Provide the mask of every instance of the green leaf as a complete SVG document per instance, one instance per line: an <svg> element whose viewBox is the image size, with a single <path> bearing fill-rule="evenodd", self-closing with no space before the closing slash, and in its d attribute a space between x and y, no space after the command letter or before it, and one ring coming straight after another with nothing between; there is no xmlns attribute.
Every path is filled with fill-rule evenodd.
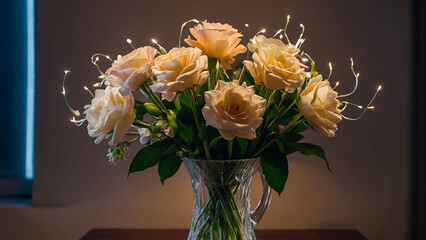
<svg viewBox="0 0 426 240"><path fill-rule="evenodd" d="M292 130L294 132L300 132L304 131L309 128L311 127L306 123L301 123Z"/></svg>
<svg viewBox="0 0 426 240"><path fill-rule="evenodd" d="M210 147L210 153L214 160L215 159L226 159L226 157L228 146L228 141L223 139L223 136L222 138L220 134L219 136L215 138L211 141L209 145ZM203 150L201 151L204 151L202 146L198 147ZM216 142L214 144L210 144L214 141Z"/></svg>
<svg viewBox="0 0 426 240"><path fill-rule="evenodd" d="M304 155L315 155L319 157L324 160L326 164L328 169L330 172L332 171L329 165L328 161L326 157L325 152L320 146L308 143L296 143L294 144L290 143L289 146L296 151L297 151Z"/></svg>
<svg viewBox="0 0 426 240"><path fill-rule="evenodd" d="M161 100L161 101L166 108L167 109L176 109L176 106L175 106L173 102L174 101L170 102L167 100Z"/></svg>
<svg viewBox="0 0 426 240"><path fill-rule="evenodd" d="M250 86L254 85L255 81L254 83L254 79L249 71L246 69L244 73L243 72L242 82L244 82L248 85L246 86Z"/></svg>
<svg viewBox="0 0 426 240"><path fill-rule="evenodd" d="M278 139L275 141L278 147L281 152L281 153L285 154L285 148L283 143Z"/></svg>
<svg viewBox="0 0 426 240"><path fill-rule="evenodd" d="M235 65L235 70L236 72L239 68L241 70L243 66L243 63L244 59L238 59Z"/></svg>
<svg viewBox="0 0 426 240"><path fill-rule="evenodd" d="M297 132L292 131L290 132L285 134L284 136L285 142L291 142L295 143L299 141L305 137L301 134Z"/></svg>
<svg viewBox="0 0 426 240"><path fill-rule="evenodd" d="M248 145L249 141L248 140L243 138L237 137L237 140L240 146L241 153L241 157L243 157L245 155Z"/></svg>
<svg viewBox="0 0 426 240"><path fill-rule="evenodd" d="M288 177L288 162L285 154L281 153L278 149L274 148L269 148L261 154L261 163L262 171L269 186L279 194L281 194L283 190Z"/></svg>
<svg viewBox="0 0 426 240"><path fill-rule="evenodd" d="M145 170L146 169L154 166L158 163L165 148L166 147L170 144L170 142L166 140L156 142L141 149L135 156L129 168L128 176L132 173Z"/></svg>
<svg viewBox="0 0 426 240"><path fill-rule="evenodd" d="M268 123L274 118L275 118L278 113L278 111L275 105L273 105L269 108L267 109L269 110L266 114L265 122Z"/></svg>
<svg viewBox="0 0 426 240"><path fill-rule="evenodd" d="M230 78L234 79L238 79L241 73L242 68L239 68L235 69L236 70L232 73L232 77Z"/></svg>
<svg viewBox="0 0 426 240"><path fill-rule="evenodd" d="M183 122L178 119L176 119L176 120L178 127L178 136L184 141L190 144L191 144L195 135L191 127L186 126Z"/></svg>
<svg viewBox="0 0 426 240"><path fill-rule="evenodd" d="M188 98L187 97L184 93L180 93L178 97L179 101L185 105L189 107L191 106L191 105Z"/></svg>
<svg viewBox="0 0 426 240"><path fill-rule="evenodd" d="M205 82L205 83L200 86L199 85L198 92L200 96L204 96L204 92L207 91L208 91L208 81Z"/></svg>
<svg viewBox="0 0 426 240"><path fill-rule="evenodd" d="M209 144L209 146L210 148L214 146L219 140L223 138L220 134L219 136L218 136L212 140Z"/></svg>
<svg viewBox="0 0 426 240"><path fill-rule="evenodd" d="M159 160L158 168L158 172L160 176L160 179L163 185L165 180L173 176L179 169L182 163L181 157L177 156L176 152L178 149L176 145L172 145L166 150L165 154L163 154L160 161Z"/></svg>
<svg viewBox="0 0 426 240"><path fill-rule="evenodd" d="M297 108L294 107L292 108L283 116L278 120L278 123L284 125L284 126L289 124L293 119L293 118L297 113L298 115L298 111Z"/></svg>
<svg viewBox="0 0 426 240"><path fill-rule="evenodd" d="M176 118L176 119L181 121L185 126L192 128L193 132L195 132L195 122L191 107L190 107L185 104L181 104L181 108L178 112ZM180 95L178 96L182 96L186 97L184 95ZM179 124L178 125L179 127Z"/></svg>
<svg viewBox="0 0 426 240"><path fill-rule="evenodd" d="M144 114L148 113L147 112L146 107L145 109L144 103L141 102L137 100L135 100L135 103L134 108L136 111L136 119L143 121Z"/></svg>
<svg viewBox="0 0 426 240"><path fill-rule="evenodd" d="M257 146L260 140L260 137L262 133L261 134L260 128L260 126L256 131L256 138L252 140L251 139L249 153L250 154L252 150L256 149Z"/></svg>

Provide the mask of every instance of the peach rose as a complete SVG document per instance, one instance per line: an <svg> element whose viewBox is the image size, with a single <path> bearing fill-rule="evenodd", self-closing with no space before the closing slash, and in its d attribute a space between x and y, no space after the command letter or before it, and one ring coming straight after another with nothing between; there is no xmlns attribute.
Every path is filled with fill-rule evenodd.
<svg viewBox="0 0 426 240"><path fill-rule="evenodd" d="M132 91L136 89L151 76L151 69L157 50L149 46L145 46L134 50L130 53L118 59L113 62L111 67L105 72L106 78L114 87L120 87L120 92L124 95L128 95Z"/></svg>
<svg viewBox="0 0 426 240"><path fill-rule="evenodd" d="M207 71L202 72L206 67L207 61L207 57L203 55L200 49L194 48L187 48L183 47L181 48L174 48L166 54L158 56L155 60L155 65L152 70L157 79L155 83L151 87L152 91L158 93L162 93L163 98L169 101L173 101L177 91L183 91L195 85L202 85L207 79L208 75Z"/></svg>
<svg viewBox="0 0 426 240"><path fill-rule="evenodd" d="M253 86L247 87L245 83L241 86L238 84L238 80L231 82L226 82L219 80L214 90L205 92L206 105L202 108L202 113L207 123L213 127L217 128L224 139L231 140L237 136L238 137L249 139L256 139L256 129L259 127L263 120L263 115L265 111L266 100L260 96L255 94Z"/></svg>
<svg viewBox="0 0 426 240"><path fill-rule="evenodd" d="M216 58L221 60L222 67L225 69L231 69L231 64L235 61L234 57L237 55L246 51L246 47L239 44L241 40L242 34L238 33L238 30L233 28L231 25L227 24L215 23L210 23L205 21L200 24L196 25L194 28L190 28L190 32L196 40L193 40L189 37L184 41L191 46L201 49L204 54L212 58Z"/></svg>
<svg viewBox="0 0 426 240"><path fill-rule="evenodd" d="M275 90L283 89L291 94L296 89L302 86L306 75L304 71L305 66L299 62L299 60L294 56L300 51L294 45L287 45L276 39L264 39L257 39L256 42L251 45L250 48L255 51L252 56L253 62L245 60L243 63L245 65L257 84L264 84L267 88Z"/></svg>
<svg viewBox="0 0 426 240"><path fill-rule="evenodd" d="M298 104L298 109L307 120L310 125L316 130L321 132L328 137L334 137L337 130L337 123L342 120L341 112L339 108L340 102L337 98L338 94L331 88L328 80L322 80L322 75L318 75L311 79L304 90L300 93L300 100Z"/></svg>
<svg viewBox="0 0 426 240"><path fill-rule="evenodd" d="M118 87L107 86L105 90L97 89L95 92L95 96L92 100L90 105L85 105L85 117L88 122L88 134L92 137L96 137L95 142L97 144L101 142L109 132L113 130L113 135L111 141L108 143L112 146L116 146L123 138L135 119L136 113L134 106L134 99L131 93L124 97L120 92Z"/></svg>

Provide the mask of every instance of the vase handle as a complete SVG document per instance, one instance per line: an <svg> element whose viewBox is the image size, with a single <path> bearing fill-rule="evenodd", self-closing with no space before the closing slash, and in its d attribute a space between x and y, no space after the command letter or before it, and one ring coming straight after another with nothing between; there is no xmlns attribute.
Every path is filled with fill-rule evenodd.
<svg viewBox="0 0 426 240"><path fill-rule="evenodd" d="M267 209L270 203L272 195L272 191L265 178L262 172L262 168L259 164L258 171L258 172L261 178L263 191L260 200L258 204L254 210L250 212L250 215L253 227L255 227L263 216Z"/></svg>

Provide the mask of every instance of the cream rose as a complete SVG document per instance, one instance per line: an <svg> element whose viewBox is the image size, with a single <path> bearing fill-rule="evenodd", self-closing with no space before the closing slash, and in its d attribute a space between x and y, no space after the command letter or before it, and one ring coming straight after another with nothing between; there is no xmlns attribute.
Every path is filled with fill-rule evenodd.
<svg viewBox="0 0 426 240"><path fill-rule="evenodd" d="M136 89L151 76L151 69L157 50L149 46L146 46L136 49L130 53L118 59L113 62L111 67L105 72L106 78L114 87L120 87L120 92L124 95L128 95L132 91Z"/></svg>
<svg viewBox="0 0 426 240"><path fill-rule="evenodd" d="M113 87L107 86L105 90L97 89L95 93L95 97L92 99L91 104L85 106L85 117L88 122L88 132L89 136L97 138L95 140L96 144L100 143L110 131L114 130L112 138L109 144L113 146L117 145L121 141L132 124L136 116L134 108L134 99L131 93L124 97L120 92L118 87Z"/></svg>
<svg viewBox="0 0 426 240"><path fill-rule="evenodd" d="M291 94L296 89L302 86L306 74L304 71L305 66L294 56L300 51L292 45L287 45L276 39L264 39L263 41L257 40L256 44L252 44L251 48L257 52L253 53L253 62L245 60L243 63L245 65L257 84L264 84L267 88L275 90L283 89Z"/></svg>
<svg viewBox="0 0 426 240"><path fill-rule="evenodd" d="M337 123L342 120L341 112L339 108L340 102L337 98L338 94L331 88L328 80L323 81L321 75L318 75L311 79L304 90L300 93L300 100L298 104L298 109L307 120L310 125L316 130L321 132L328 137L334 137L337 130Z"/></svg>
<svg viewBox="0 0 426 240"><path fill-rule="evenodd" d="M155 65L152 70L157 79L155 83L150 87L154 92L163 94L163 98L169 101L172 101L178 91L183 91L195 85L202 85L206 80L208 76L208 71L203 71L206 67L207 61L207 57L203 55L200 49L194 48L174 48L166 54L158 56L155 60Z"/></svg>
<svg viewBox="0 0 426 240"><path fill-rule="evenodd" d="M241 86L238 85L238 80L231 82L226 82L219 80L214 90L205 92L206 105L202 108L202 113L207 123L212 126L218 129L223 138L227 140L233 140L236 136L247 139L256 139L256 130L262 122L266 103L265 99L255 94L253 86L247 87L245 83Z"/></svg>
<svg viewBox="0 0 426 240"><path fill-rule="evenodd" d="M201 49L204 54L212 58L216 58L221 60L221 64L223 68L227 69L231 69L231 64L235 61L234 57L237 55L246 51L246 47L239 45L241 40L242 34L238 33L238 30L233 28L231 25L227 24L215 23L210 23L205 21L200 24L196 25L194 28L190 28L190 32L196 40L193 40L189 37L184 41L191 46Z"/></svg>

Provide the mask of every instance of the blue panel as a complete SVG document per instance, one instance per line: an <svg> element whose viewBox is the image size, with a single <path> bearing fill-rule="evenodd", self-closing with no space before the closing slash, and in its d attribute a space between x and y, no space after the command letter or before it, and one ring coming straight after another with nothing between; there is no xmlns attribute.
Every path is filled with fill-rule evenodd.
<svg viewBox="0 0 426 240"><path fill-rule="evenodd" d="M28 179L33 179L34 167L34 131L35 109L35 13L34 0L26 0L27 4L26 8L27 12L27 65L27 90L26 113L26 145L25 168L25 177Z"/></svg>
<svg viewBox="0 0 426 240"><path fill-rule="evenodd" d="M2 85L0 89L0 100L2 107L0 121L0 131L1 135L0 148L0 178L15 179L31 179L33 175L34 117L34 4L34 0L2 0L0 6L0 29L1 33L0 42L0 52L2 56L0 59L0 69Z"/></svg>

